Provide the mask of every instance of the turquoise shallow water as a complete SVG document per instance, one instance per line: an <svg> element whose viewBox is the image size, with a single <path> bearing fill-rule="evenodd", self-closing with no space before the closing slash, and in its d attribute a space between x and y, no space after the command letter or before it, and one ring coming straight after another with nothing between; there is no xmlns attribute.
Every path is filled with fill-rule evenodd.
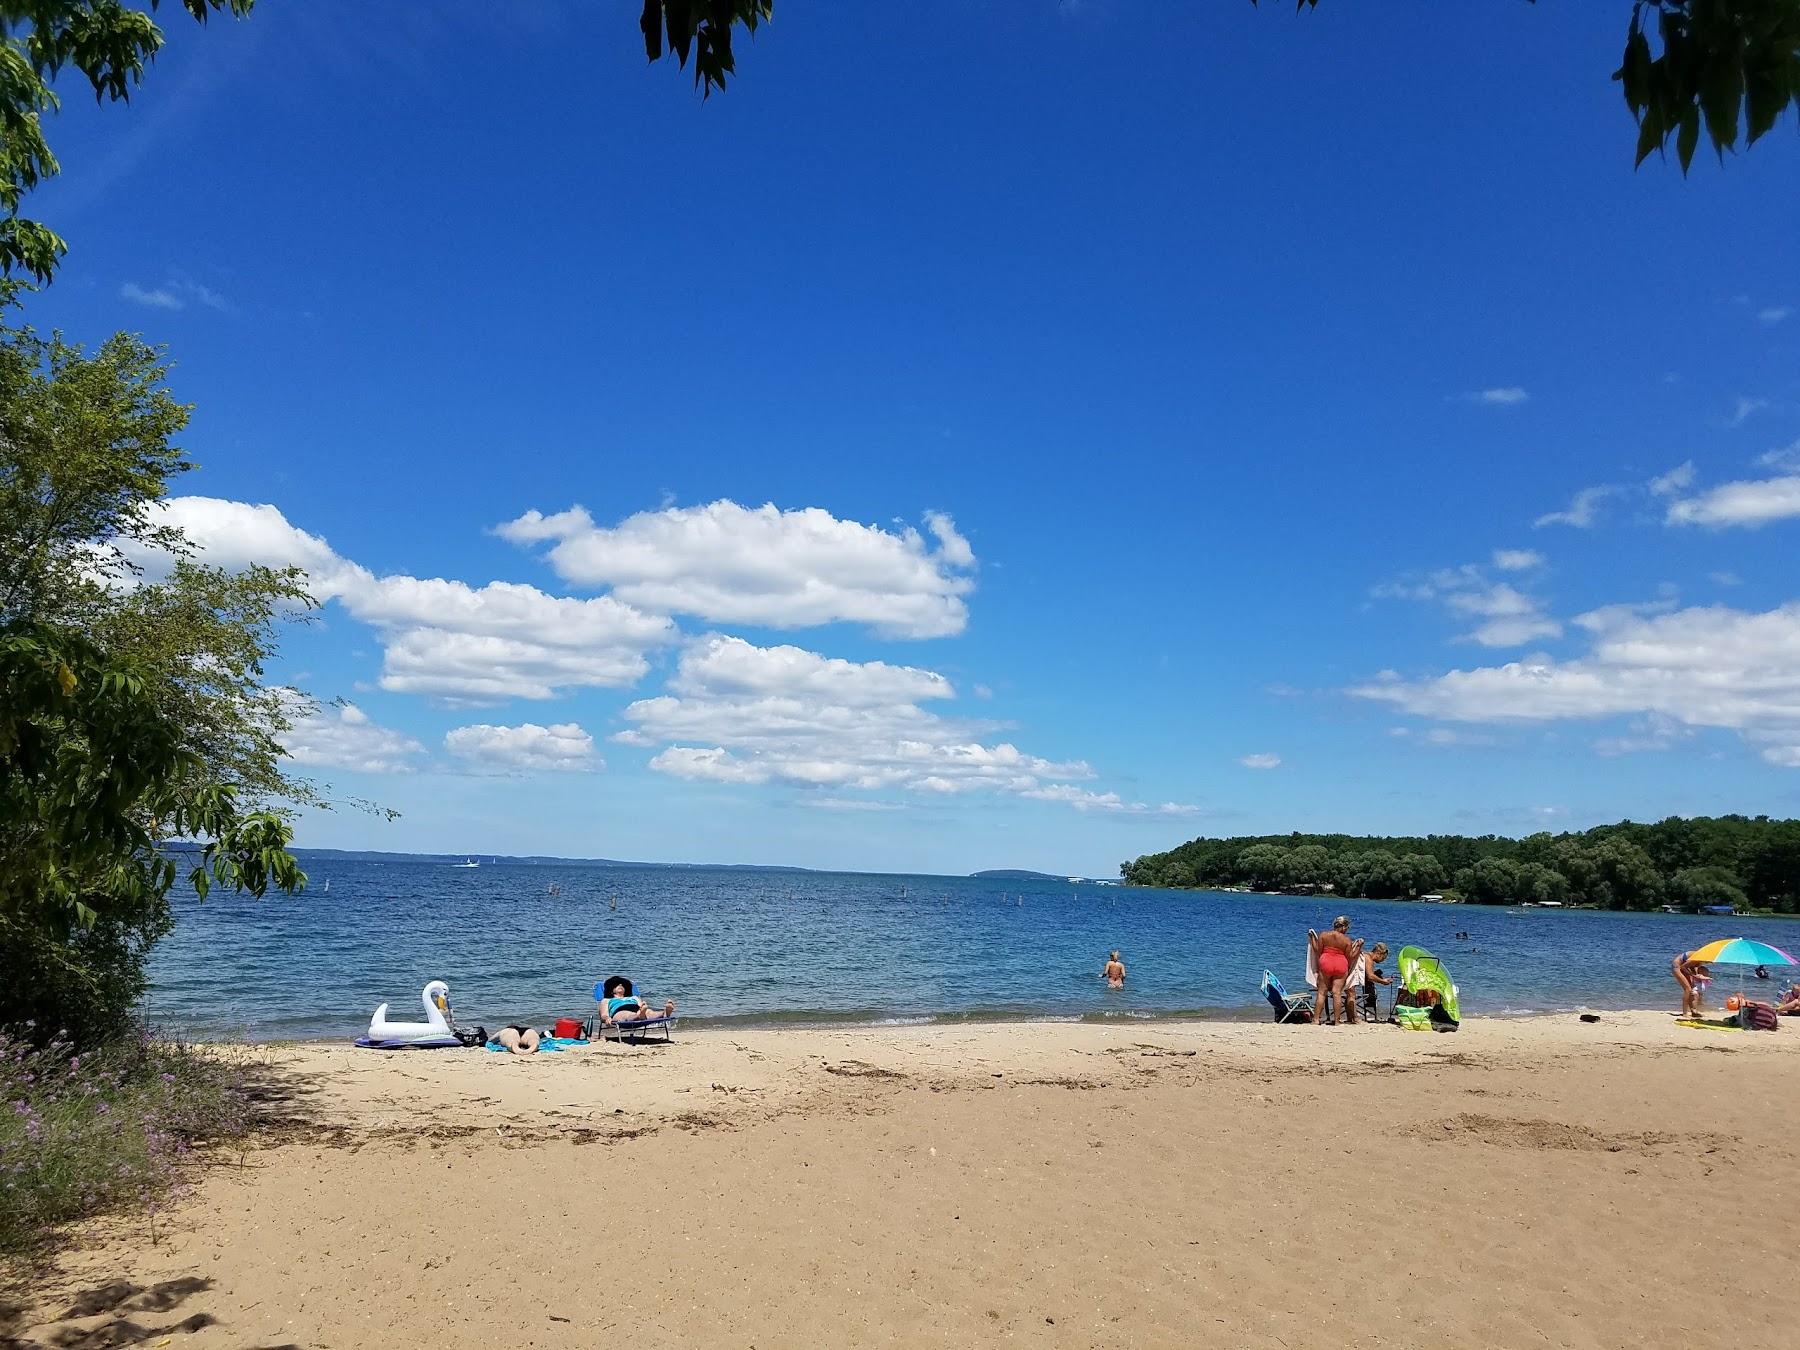
<svg viewBox="0 0 1800 1350"><path fill-rule="evenodd" d="M1720 936L1748 935L1800 953L1800 926L1790 921L1500 909L923 876L489 864L469 870L428 863L312 862L312 888L300 898L180 900L176 932L156 951L148 1013L163 1028L206 1039L350 1038L362 1032L376 1003L390 1001L394 1018L419 1017L419 989L432 977L448 981L459 1020L493 1025L591 1012L591 985L606 974L625 973L652 997L675 996L687 1018L862 1021L965 1017L1264 1016L1257 985L1265 966L1300 987L1305 931L1346 912L1357 935L1434 950L1458 978L1465 1015L1676 1005L1669 956ZM1131 970L1128 989L1110 993L1097 976L1108 950L1117 947ZM1737 979L1722 969L1721 992Z"/></svg>

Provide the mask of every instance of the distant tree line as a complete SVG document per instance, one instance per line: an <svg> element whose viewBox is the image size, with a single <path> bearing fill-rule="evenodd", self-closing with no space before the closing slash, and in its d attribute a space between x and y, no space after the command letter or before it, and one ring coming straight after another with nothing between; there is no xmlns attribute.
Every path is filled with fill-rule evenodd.
<svg viewBox="0 0 1800 1350"><path fill-rule="evenodd" d="M1716 903L1788 913L1800 911L1800 821L1731 815L1713 818L1669 818L1651 825L1625 821L1576 833L1536 833L1519 840L1498 835L1398 837L1307 834L1194 839L1166 852L1145 855L1121 865L1121 877L1130 884L1172 887L1246 886L1259 890L1332 888L1339 895L1372 898L1409 898L1440 892L1472 903L1501 904L1552 901L1602 908L1644 910L1671 903L1690 910Z"/></svg>

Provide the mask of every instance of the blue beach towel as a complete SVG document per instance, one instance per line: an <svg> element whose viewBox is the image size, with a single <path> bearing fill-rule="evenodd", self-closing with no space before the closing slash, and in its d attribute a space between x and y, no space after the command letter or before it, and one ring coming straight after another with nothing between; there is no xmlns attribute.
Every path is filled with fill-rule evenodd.
<svg viewBox="0 0 1800 1350"><path fill-rule="evenodd" d="M539 1040L538 1052L558 1052L583 1043L580 1039L543 1037ZM507 1048L497 1041L491 1040L486 1043L486 1049L491 1052L507 1053Z"/></svg>

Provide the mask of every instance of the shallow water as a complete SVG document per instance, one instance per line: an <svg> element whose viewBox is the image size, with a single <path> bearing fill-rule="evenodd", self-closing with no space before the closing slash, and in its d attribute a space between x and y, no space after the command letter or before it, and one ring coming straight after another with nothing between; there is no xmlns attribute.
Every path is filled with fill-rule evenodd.
<svg viewBox="0 0 1800 1350"><path fill-rule="evenodd" d="M446 979L459 1020L494 1025L591 1014L594 981L624 973L652 998L676 997L685 1018L904 1021L967 1017L1266 1016L1257 987L1268 966L1291 988L1303 987L1305 931L1348 913L1355 934L1398 948L1412 942L1439 954L1458 981L1464 1015L1676 1005L1670 955L1721 936L1753 936L1795 952L1800 930L1791 921L1485 908L939 877L780 871L486 864L471 870L424 862L311 862L311 889L300 898L179 900L176 932L156 950L148 1014L164 1029L207 1039L352 1038L381 1001L398 1020L422 1017L418 991L429 978ZM1110 949L1119 948L1131 974L1126 991L1107 991L1097 974ZM1715 1006L1739 976L1721 967Z"/></svg>

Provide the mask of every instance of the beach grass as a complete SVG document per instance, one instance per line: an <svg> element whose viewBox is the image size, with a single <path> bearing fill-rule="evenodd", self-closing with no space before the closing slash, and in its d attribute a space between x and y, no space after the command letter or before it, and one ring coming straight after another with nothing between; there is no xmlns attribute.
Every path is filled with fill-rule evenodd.
<svg viewBox="0 0 1800 1350"><path fill-rule="evenodd" d="M124 1211L143 1214L154 1242L158 1210L174 1201L191 1171L191 1153L199 1146L243 1136L252 1118L244 1085L245 1067L214 1050L155 1038L141 1027L94 1048L78 1051L61 1035L42 1041L0 1030L0 1252L15 1256L44 1246L60 1224L102 1213Z"/></svg>

